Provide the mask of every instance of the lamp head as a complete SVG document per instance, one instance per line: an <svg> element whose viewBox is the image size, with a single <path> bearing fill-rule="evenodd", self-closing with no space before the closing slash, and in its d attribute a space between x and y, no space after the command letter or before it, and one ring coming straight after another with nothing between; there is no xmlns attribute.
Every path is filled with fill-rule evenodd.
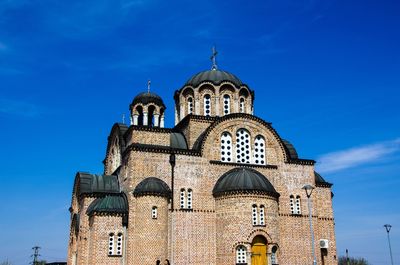
<svg viewBox="0 0 400 265"><path fill-rule="evenodd" d="M311 195L314 188L312 185L308 184L304 186L303 187L303 188L306 192L307 197L310 198Z"/></svg>
<svg viewBox="0 0 400 265"><path fill-rule="evenodd" d="M385 224L384 226L387 232L388 234L389 232L390 231L392 226L389 224Z"/></svg>

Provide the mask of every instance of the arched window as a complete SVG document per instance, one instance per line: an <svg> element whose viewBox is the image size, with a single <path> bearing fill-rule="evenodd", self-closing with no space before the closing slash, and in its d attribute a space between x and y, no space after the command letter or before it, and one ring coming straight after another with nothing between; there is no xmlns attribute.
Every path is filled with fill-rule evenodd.
<svg viewBox="0 0 400 265"><path fill-rule="evenodd" d="M277 264L277 260L276 256L277 250L278 249L277 246L273 246L271 250L271 263L272 265L276 265Z"/></svg>
<svg viewBox="0 0 400 265"><path fill-rule="evenodd" d="M108 247L109 245L108 251L108 255L114 255L115 248L114 247L115 242L114 241L114 235L115 234L111 233L109 235L109 242Z"/></svg>
<svg viewBox="0 0 400 265"><path fill-rule="evenodd" d="M204 97L204 115L206 116L210 116L211 114L211 99L210 95L206 94Z"/></svg>
<svg viewBox="0 0 400 265"><path fill-rule="evenodd" d="M187 200L187 209L192 209L192 196L193 198L192 193L193 193L191 189L188 189Z"/></svg>
<svg viewBox="0 0 400 265"><path fill-rule="evenodd" d="M194 98L190 97L188 99L188 114L192 114L194 109L193 99Z"/></svg>
<svg viewBox="0 0 400 265"><path fill-rule="evenodd" d="M258 221L257 214L257 205L252 205L252 223L253 225L257 225Z"/></svg>
<svg viewBox="0 0 400 265"><path fill-rule="evenodd" d="M138 119L137 124L134 125L136 125L143 126L143 117L144 119L143 115L144 117L143 111L143 107L141 106L137 106L136 108L138 115Z"/></svg>
<svg viewBox="0 0 400 265"><path fill-rule="evenodd" d="M148 107L148 115L147 119L148 119L147 123L149 127L154 127L155 123L154 118L155 106L152 105Z"/></svg>
<svg viewBox="0 0 400 265"><path fill-rule="evenodd" d="M241 113L245 113L245 100L242 96L242 98L240 98L239 103L239 112Z"/></svg>
<svg viewBox="0 0 400 265"><path fill-rule="evenodd" d="M152 212L151 213L152 219L157 219L158 211L157 212L157 207L155 206L152 207Z"/></svg>
<svg viewBox="0 0 400 265"><path fill-rule="evenodd" d="M221 161L226 162L232 162L232 138L229 132L223 132L221 136L221 150L220 148L221 154Z"/></svg>
<svg viewBox="0 0 400 265"><path fill-rule="evenodd" d="M296 209L295 207L296 213L297 214L301 214L300 198L299 194L298 196L297 194L295 203Z"/></svg>
<svg viewBox="0 0 400 265"><path fill-rule="evenodd" d="M239 129L236 134L236 162L239 163L250 163L251 154L250 141L250 135L248 131L244 129Z"/></svg>
<svg viewBox="0 0 400 265"><path fill-rule="evenodd" d="M186 193L185 189L181 189L180 194L180 208L183 209L186 207L185 201Z"/></svg>
<svg viewBox="0 0 400 265"><path fill-rule="evenodd" d="M294 196L292 195L290 195L290 205L291 213L294 214L295 214L295 209Z"/></svg>
<svg viewBox="0 0 400 265"><path fill-rule="evenodd" d="M122 255L122 243L123 237L122 233L118 233L117 240L117 244L116 255Z"/></svg>
<svg viewBox="0 0 400 265"><path fill-rule="evenodd" d="M247 250L245 246L241 245L239 245L236 249L236 263L239 264L245 264L247 263L247 259L246 254Z"/></svg>
<svg viewBox="0 0 400 265"><path fill-rule="evenodd" d="M230 114L230 96L226 94L223 97L223 111L224 115Z"/></svg>
<svg viewBox="0 0 400 265"><path fill-rule="evenodd" d="M253 160L255 164L265 165L266 164L265 153L265 140L263 136L259 135L257 136L256 136L254 144L254 156Z"/></svg>
<svg viewBox="0 0 400 265"><path fill-rule="evenodd" d="M265 209L264 205L262 205L260 206L259 217L259 224L261 225L265 225Z"/></svg>

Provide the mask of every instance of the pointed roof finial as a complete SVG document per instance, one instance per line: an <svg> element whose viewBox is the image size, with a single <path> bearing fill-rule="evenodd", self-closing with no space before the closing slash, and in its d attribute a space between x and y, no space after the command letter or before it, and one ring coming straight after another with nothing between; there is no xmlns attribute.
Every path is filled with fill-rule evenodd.
<svg viewBox="0 0 400 265"><path fill-rule="evenodd" d="M216 50L215 44L212 48L212 54L211 58L210 58L212 62L212 66L211 70L217 70L216 55L217 57L218 52Z"/></svg>
<svg viewBox="0 0 400 265"><path fill-rule="evenodd" d="M149 78L147 85L147 87L148 91L146 92L150 93L151 80Z"/></svg>

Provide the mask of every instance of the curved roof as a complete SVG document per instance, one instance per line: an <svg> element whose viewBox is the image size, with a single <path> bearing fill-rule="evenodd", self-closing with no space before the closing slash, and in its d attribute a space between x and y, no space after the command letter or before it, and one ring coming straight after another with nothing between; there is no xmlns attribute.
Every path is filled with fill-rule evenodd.
<svg viewBox="0 0 400 265"><path fill-rule="evenodd" d="M143 196L147 195L160 196L170 198L172 193L171 194L171 190L169 187L165 182L157 178L153 177L149 177L140 182L136 187L133 192L134 196Z"/></svg>
<svg viewBox="0 0 400 265"><path fill-rule="evenodd" d="M316 186L327 187L331 187L333 184L326 181L320 174L315 171L314 171Z"/></svg>
<svg viewBox="0 0 400 265"><path fill-rule="evenodd" d="M120 191L119 184L117 176L113 175L98 175L81 172L78 172L76 177L75 182L77 182L79 186L77 187L80 195L85 194L108 193L119 193Z"/></svg>
<svg viewBox="0 0 400 265"><path fill-rule="evenodd" d="M138 104L136 103L141 103L145 105L151 103L153 103L159 106L161 106L165 108L165 105L161 97L155 93L151 92L141 92L143 93L139 93L133 100L131 104L131 106Z"/></svg>
<svg viewBox="0 0 400 265"><path fill-rule="evenodd" d="M227 81L233 83L236 87L240 87L243 84L239 78L232 74L228 72L220 70L214 69L213 70L209 70L198 73L193 76L187 81L185 85L190 85L194 87L198 87L201 83L206 82L211 82L215 85L218 85L225 81Z"/></svg>
<svg viewBox="0 0 400 265"><path fill-rule="evenodd" d="M291 159L299 159L298 154L296 150L292 144L288 141L284 139L282 139L282 141Z"/></svg>
<svg viewBox="0 0 400 265"><path fill-rule="evenodd" d="M183 134L182 133L174 132L170 134L170 146L171 148L184 149L188 149L187 143L185 138Z"/></svg>
<svg viewBox="0 0 400 265"><path fill-rule="evenodd" d="M214 187L213 192L213 197L235 193L241 192L254 193L260 193L270 195L275 197L279 197L279 195L267 178L259 172L253 169L247 168L234 168L221 176L218 180Z"/></svg>
<svg viewBox="0 0 400 265"><path fill-rule="evenodd" d="M126 198L121 194L117 194L119 195L107 195L104 197L95 199L89 206L86 213L89 215L91 215L95 213L119 213L124 214L128 213L128 204Z"/></svg>

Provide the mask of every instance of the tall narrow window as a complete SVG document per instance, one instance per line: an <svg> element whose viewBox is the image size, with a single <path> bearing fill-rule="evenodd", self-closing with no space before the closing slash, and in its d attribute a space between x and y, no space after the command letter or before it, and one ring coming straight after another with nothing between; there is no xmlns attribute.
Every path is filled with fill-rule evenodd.
<svg viewBox="0 0 400 265"><path fill-rule="evenodd" d="M257 225L258 220L257 215L257 205L252 205L252 223L253 225Z"/></svg>
<svg viewBox="0 0 400 265"><path fill-rule="evenodd" d="M192 190L190 189L188 189L187 198L187 207L188 209L192 209L192 196L193 198L192 194Z"/></svg>
<svg viewBox="0 0 400 265"><path fill-rule="evenodd" d="M230 114L230 96L225 94L223 97L223 109L224 107L223 111L224 115Z"/></svg>
<svg viewBox="0 0 400 265"><path fill-rule="evenodd" d="M157 207L155 206L152 207L152 212L151 213L152 219L157 219L158 211L157 212Z"/></svg>
<svg viewBox="0 0 400 265"><path fill-rule="evenodd" d="M245 102L244 98L240 98L239 103L239 112L241 113L245 113Z"/></svg>
<svg viewBox="0 0 400 265"><path fill-rule="evenodd" d="M236 248L236 263L239 264L243 264L247 263L246 253L247 251L246 247L242 245L241 245Z"/></svg>
<svg viewBox="0 0 400 265"><path fill-rule="evenodd" d="M260 206L259 217L259 224L261 225L265 225L265 209L264 205L262 205Z"/></svg>
<svg viewBox="0 0 400 265"><path fill-rule="evenodd" d="M114 235L115 234L111 233L109 235L109 242L108 247L109 245L108 254L109 255L114 255L115 248L114 243L115 245L114 239Z"/></svg>
<svg viewBox="0 0 400 265"><path fill-rule="evenodd" d="M122 243L123 237L122 233L118 233L117 240L117 244L116 255L122 255Z"/></svg>
<svg viewBox="0 0 400 265"><path fill-rule="evenodd" d="M194 98L190 97L188 99L188 114L192 114L193 112L193 99Z"/></svg>
<svg viewBox="0 0 400 265"><path fill-rule="evenodd" d="M250 150L250 135L248 131L244 129L239 129L236 134L236 162L241 163L250 163L250 159L251 155Z"/></svg>
<svg viewBox="0 0 400 265"><path fill-rule="evenodd" d="M208 94L204 96L204 115L206 116L210 116L211 114L211 99L210 94L209 96Z"/></svg>
<svg viewBox="0 0 400 265"><path fill-rule="evenodd" d="M227 132L223 132L221 138L221 161L226 162L232 162L232 139L231 135Z"/></svg>
<svg viewBox="0 0 400 265"><path fill-rule="evenodd" d="M294 214L295 214L295 207L294 196L292 195L290 195L290 205L291 213Z"/></svg>
<svg viewBox="0 0 400 265"><path fill-rule="evenodd" d="M186 194L185 189L181 189L180 196L180 208L183 209L187 206L185 204L185 200Z"/></svg>
<svg viewBox="0 0 400 265"><path fill-rule="evenodd" d="M265 153L265 140L263 136L259 135L257 136L256 136L254 144L254 156L253 160L255 164L265 165L266 164Z"/></svg>
<svg viewBox="0 0 400 265"><path fill-rule="evenodd" d="M296 214L301 214L300 198L300 197L298 194L296 197L295 206Z"/></svg>

